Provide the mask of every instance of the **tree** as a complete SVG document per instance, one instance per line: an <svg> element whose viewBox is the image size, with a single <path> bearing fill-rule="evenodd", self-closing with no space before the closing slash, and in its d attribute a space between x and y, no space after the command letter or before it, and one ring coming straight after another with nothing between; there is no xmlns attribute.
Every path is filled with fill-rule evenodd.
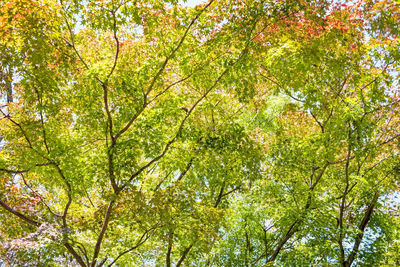
<svg viewBox="0 0 400 267"><path fill-rule="evenodd" d="M1 259L11 265L135 266L139 265L172 266L188 265L223 266L338 264L348 267L355 263L376 264L396 261L388 245L396 236L396 220L390 217L385 200L398 190L399 156L399 105L396 78L399 59L396 16L399 6L375 0L343 5L322 1L210 1L192 8L180 6L176 1L42 1L10 0L0 9L1 31L2 72L8 69L14 99L2 108L1 131L4 141L0 154L0 200L2 225L0 229Z"/></svg>
<svg viewBox="0 0 400 267"><path fill-rule="evenodd" d="M310 21L303 17L286 22L293 28L285 28L286 36L277 47L264 52L267 56L260 72L265 81L287 96L286 107L282 102L272 103L260 108L255 115L262 123L257 122L258 134L267 145L265 167L266 179L260 179L248 195L236 208L237 212L236 219L232 220L228 237L223 240L215 258L218 266L264 264L276 261L283 265L304 266L324 264L336 264L347 267L354 263L375 265L382 262L381 254L392 240L393 222L382 198L389 197L398 186L398 105L396 73L389 70L397 67L394 53L380 61L375 56L382 58L382 43L373 38L367 43L362 32L365 26L348 14L357 14L354 10L360 6L346 8L336 7L321 20ZM389 50L399 43L396 37L385 49Z"/></svg>

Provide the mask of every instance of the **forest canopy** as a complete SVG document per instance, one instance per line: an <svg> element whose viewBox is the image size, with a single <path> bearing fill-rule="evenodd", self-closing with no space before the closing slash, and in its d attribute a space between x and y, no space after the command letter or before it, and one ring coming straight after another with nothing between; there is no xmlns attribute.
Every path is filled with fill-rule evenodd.
<svg viewBox="0 0 400 267"><path fill-rule="evenodd" d="M399 74L400 70L400 3L395 0L219 0L199 1L196 6L175 0L2 0L0 4L0 92L4 99L0 104L0 265L13 266L307 266L400 266L400 102Z"/></svg>

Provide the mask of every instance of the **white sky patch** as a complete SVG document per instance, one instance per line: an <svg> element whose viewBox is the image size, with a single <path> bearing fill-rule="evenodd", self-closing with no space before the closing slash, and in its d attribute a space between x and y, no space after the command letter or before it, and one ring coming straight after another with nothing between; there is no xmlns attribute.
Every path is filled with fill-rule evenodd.
<svg viewBox="0 0 400 267"><path fill-rule="evenodd" d="M200 4L208 3L206 1L202 0L182 0L177 3L181 5L181 6L190 7L194 7Z"/></svg>

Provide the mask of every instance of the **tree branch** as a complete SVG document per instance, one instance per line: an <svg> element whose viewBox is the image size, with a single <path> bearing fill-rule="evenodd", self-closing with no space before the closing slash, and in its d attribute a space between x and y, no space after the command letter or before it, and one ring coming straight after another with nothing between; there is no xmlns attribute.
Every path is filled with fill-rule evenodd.
<svg viewBox="0 0 400 267"><path fill-rule="evenodd" d="M148 104L147 100L148 94L152 91L154 87L156 82L161 75L165 69L167 65L169 60L172 58L179 49L186 38L188 34L190 29L204 11L211 5L214 0L211 0L192 20L191 22L186 29L184 33L180 39L177 45L166 58L158 71L152 79L150 84L144 94L144 100L143 107L136 112L133 116L123 128L116 134L115 139L119 137L130 128L130 127L137 118L143 111L147 105ZM187 77L178 82L184 81L184 80L188 79L191 75ZM174 85L174 84L164 89L167 90ZM151 101L155 100L153 98Z"/></svg>
<svg viewBox="0 0 400 267"><path fill-rule="evenodd" d="M171 254L173 242L173 238L174 232L171 230L168 236L168 245L166 257L166 265L167 267L171 267Z"/></svg>
<svg viewBox="0 0 400 267"><path fill-rule="evenodd" d="M147 241L149 237L150 237L149 232L155 229L155 227L153 227L145 231L138 241L137 241L136 245L129 249L124 251L117 256L108 266L109 267L110 267L121 257L127 253L128 253L136 249L141 245Z"/></svg>
<svg viewBox="0 0 400 267"><path fill-rule="evenodd" d="M0 168L0 172L4 172L12 174L20 174L28 172L33 168L35 167L46 166L52 165L52 163L43 163L41 164L37 164L33 166L23 170L14 170L2 168Z"/></svg>
<svg viewBox="0 0 400 267"><path fill-rule="evenodd" d="M26 133L20 124L15 121L11 118L10 114L5 114L0 108L0 111L3 115L5 117L20 129L22 133L30 148L33 148L32 144Z"/></svg>
<svg viewBox="0 0 400 267"><path fill-rule="evenodd" d="M358 228L359 231L355 239L355 244L354 242L353 248L347 259L347 266L351 266L355 258L364 235L365 229L367 225L371 218L372 213L379 196L377 191L376 191L370 204L368 207L366 212Z"/></svg>
<svg viewBox="0 0 400 267"><path fill-rule="evenodd" d="M111 200L106 211L105 217L103 221L103 225L101 230L98 236L94 252L91 266L94 267L96 266L96 261L100 251L102 241L104 237L104 235L107 229L109 222L112 210L112 207L115 201L113 200Z"/></svg>
<svg viewBox="0 0 400 267"><path fill-rule="evenodd" d="M67 249L73 256L76 259L80 266L85 267L87 266L82 258L73 248L68 242L64 242L64 245Z"/></svg>
<svg viewBox="0 0 400 267"><path fill-rule="evenodd" d="M185 259L187 255L193 246L194 244L194 242L187 247L185 249L182 254L181 258L178 261L176 265L176 267L180 267L183 262Z"/></svg>
<svg viewBox="0 0 400 267"><path fill-rule="evenodd" d="M1 200L0 201L0 207L1 205L4 209L18 217L29 224L33 225L37 227L41 225L40 224L38 221L31 219L25 215L17 211L11 207Z"/></svg>

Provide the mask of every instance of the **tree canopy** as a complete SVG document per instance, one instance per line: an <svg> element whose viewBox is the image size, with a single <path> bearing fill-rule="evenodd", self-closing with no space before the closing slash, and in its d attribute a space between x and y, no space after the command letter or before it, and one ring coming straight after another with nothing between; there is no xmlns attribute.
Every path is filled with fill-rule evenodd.
<svg viewBox="0 0 400 267"><path fill-rule="evenodd" d="M21 266L393 266L400 265L399 177L400 173L400 40L400 3L395 0L332 1L328 0L210 0L191 7L178 0L35 0L5 0L0 5L0 85L4 99L0 111L0 265Z"/></svg>

